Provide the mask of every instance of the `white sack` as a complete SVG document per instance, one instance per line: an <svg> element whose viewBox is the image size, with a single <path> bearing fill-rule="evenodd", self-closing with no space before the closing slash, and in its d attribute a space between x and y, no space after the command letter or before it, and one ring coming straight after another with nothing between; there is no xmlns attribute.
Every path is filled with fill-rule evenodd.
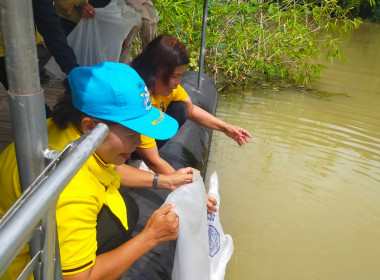
<svg viewBox="0 0 380 280"><path fill-rule="evenodd" d="M175 203L174 211L179 217L179 230L172 274L172 280L208 280L210 267L209 259L208 252L209 254L208 242L207 217L206 196L205 187L199 172L195 172L193 179L193 183L182 186L169 194L164 204Z"/></svg>
<svg viewBox="0 0 380 280"><path fill-rule="evenodd" d="M79 66L91 66L105 61L114 62L118 62L120 55L123 42L133 27L137 25L141 21L141 17L133 8L126 6L124 0L112 0L105 8L95 8L95 17L87 20L81 19L80 21L67 38L69 46L72 47L76 55ZM62 72L55 60L51 58L45 67L47 74L60 79L66 79L66 74Z"/></svg>
<svg viewBox="0 0 380 280"><path fill-rule="evenodd" d="M224 233L221 225L219 216L220 200L220 196L218 190L219 187L217 174L215 170L210 177L209 188L208 196L209 195L213 197L217 200L217 206L218 211L213 215L207 214L208 226L209 249L210 267L210 280L224 280L226 266L232 254L234 248L232 239L230 235Z"/></svg>
<svg viewBox="0 0 380 280"><path fill-rule="evenodd" d="M172 280L224 280L226 266L233 252L233 241L230 235L224 234L219 217L220 199L217 173L215 172L210 176L209 190L208 194L217 200L217 206L218 211L213 215L207 214L206 198L205 187L199 172L195 172L193 179L193 183L182 186L176 190L169 194L164 204L175 203L174 211L179 217L179 231L172 275Z"/></svg>

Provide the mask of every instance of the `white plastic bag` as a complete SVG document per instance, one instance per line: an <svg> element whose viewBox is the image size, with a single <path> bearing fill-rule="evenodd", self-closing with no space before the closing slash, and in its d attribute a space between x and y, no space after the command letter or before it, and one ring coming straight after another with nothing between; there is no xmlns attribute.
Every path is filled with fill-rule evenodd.
<svg viewBox="0 0 380 280"><path fill-rule="evenodd" d="M232 254L234 248L232 239L230 235L224 233L220 221L219 216L220 200L220 196L218 190L219 187L217 174L215 170L210 177L209 189L208 195L213 196L217 201L217 206L218 211L213 215L207 213L208 227L209 248L210 268L210 280L224 280L226 266Z"/></svg>
<svg viewBox="0 0 380 280"><path fill-rule="evenodd" d="M174 211L179 217L179 230L173 268L172 275L172 280L208 280L209 276L210 266L208 253L209 253L208 243L207 218L206 195L205 188L199 172L195 172L193 179L193 183L182 186L169 194L164 204L175 203Z"/></svg>
<svg viewBox="0 0 380 280"><path fill-rule="evenodd" d="M127 36L132 28L137 25L141 21L141 17L133 8L126 6L124 0L111 0L109 4L103 8L95 8L95 18L86 20L82 19L68 36L68 43L73 49L76 55L79 66L91 66L105 61L118 62L120 55L123 41ZM54 58L51 58L45 67L47 74L59 79L64 79L67 75L61 71Z"/></svg>
<svg viewBox="0 0 380 280"><path fill-rule="evenodd" d="M216 172L211 175L208 194L216 199L218 212L213 215L207 213L205 186L198 171L193 176L193 183L182 186L176 190L169 194L164 204L175 203L174 211L179 217L179 230L172 274L172 280L224 280L226 266L233 252L233 242L231 236L224 234L219 218L220 198L218 190L218 178Z"/></svg>

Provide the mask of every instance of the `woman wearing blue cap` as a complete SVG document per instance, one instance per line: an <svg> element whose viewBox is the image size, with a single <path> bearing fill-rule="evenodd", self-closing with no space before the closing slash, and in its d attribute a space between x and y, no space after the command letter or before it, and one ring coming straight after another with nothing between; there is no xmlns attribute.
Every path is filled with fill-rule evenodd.
<svg viewBox="0 0 380 280"><path fill-rule="evenodd" d="M199 124L208 128L224 132L227 136L235 140L241 146L248 142L251 137L250 133L244 129L227 123L217 118L201 108L193 104L190 98L186 92L181 86L181 76L185 73L187 65L190 61L187 52L186 47L178 40L168 35L161 35L152 41L141 54L140 54L132 61L131 65L143 79L149 89L153 106L169 114L170 107L174 102L176 106L174 111L177 120L180 124L189 119ZM142 145L137 149L137 153L152 170L159 173L168 174L175 170L163 159L159 155L158 148L154 139L148 137L142 136ZM161 143L157 142L158 146Z"/></svg>
<svg viewBox="0 0 380 280"><path fill-rule="evenodd" d="M131 233L136 223L136 206L130 196L122 197L118 190L120 186L128 184L140 187L152 186L153 174L135 169L132 177L125 174L118 174L114 167L123 163L140 144L140 133L159 139L165 139L174 135L179 127L175 120L151 106L150 97L144 82L132 68L120 63L105 62L91 67L78 67L71 71L68 77L71 93L64 96L54 109L53 118L48 120L49 148L60 151L71 141L78 139L81 135L93 129L98 122L105 123L110 129L107 137L76 175L60 195L56 210L57 226L63 276L64 280L77 279L117 279L142 255L160 243L176 239L178 230L178 218L172 210L173 205L166 205L153 213L144 230L132 239ZM11 143L0 156L0 217L4 214L21 193L15 157L14 143ZM173 189L192 180L193 168L184 168L168 176L160 176L159 186ZM2 279L15 279L25 265L29 255L26 246L5 274Z"/></svg>

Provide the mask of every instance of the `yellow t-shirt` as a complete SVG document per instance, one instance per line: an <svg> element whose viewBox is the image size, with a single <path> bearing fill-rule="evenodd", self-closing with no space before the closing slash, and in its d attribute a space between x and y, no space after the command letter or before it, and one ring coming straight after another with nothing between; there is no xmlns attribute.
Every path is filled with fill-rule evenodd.
<svg viewBox="0 0 380 280"><path fill-rule="evenodd" d="M111 164L106 164L94 153L87 161L63 191L59 198L56 211L57 226L63 275L75 274L93 266L95 262L97 246L96 235L96 229L97 215L105 203L120 220L126 229L128 229L126 206L123 199L118 190L120 186L120 177ZM21 194L18 177L17 166L13 142L0 156L0 216L4 213ZM48 128L50 149L61 150L71 141L78 139L80 135L79 131L72 125L63 130L57 127L52 121L48 119ZM11 273L20 272L25 265L29 254L27 248L24 248L17 261L11 265ZM11 274L11 279L15 279L15 274Z"/></svg>
<svg viewBox="0 0 380 280"><path fill-rule="evenodd" d="M172 101L185 101L188 97L188 95L184 88L180 85L178 85L178 87L171 92L168 96L159 95L155 95L151 94L150 96L151 98L151 102L152 106L164 112L166 112L167 108ZM142 145L141 143L140 148L151 148L157 145L154 139L144 135L141 135L141 139Z"/></svg>

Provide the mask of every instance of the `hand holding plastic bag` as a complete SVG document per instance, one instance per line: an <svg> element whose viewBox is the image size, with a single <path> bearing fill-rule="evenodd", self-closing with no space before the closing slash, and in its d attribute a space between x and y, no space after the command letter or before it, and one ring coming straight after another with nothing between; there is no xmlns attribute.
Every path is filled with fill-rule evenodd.
<svg viewBox="0 0 380 280"><path fill-rule="evenodd" d="M120 55L123 41L127 36L132 28L140 22L141 16L130 7L126 6L124 0L111 0L109 4L103 8L96 8L96 14L94 18L88 19L81 19L80 21L67 38L69 46L72 47L76 55L79 66L91 66L105 61L118 62ZM55 60L51 58L45 67L48 74L60 79L64 79L67 75L62 72Z"/></svg>

